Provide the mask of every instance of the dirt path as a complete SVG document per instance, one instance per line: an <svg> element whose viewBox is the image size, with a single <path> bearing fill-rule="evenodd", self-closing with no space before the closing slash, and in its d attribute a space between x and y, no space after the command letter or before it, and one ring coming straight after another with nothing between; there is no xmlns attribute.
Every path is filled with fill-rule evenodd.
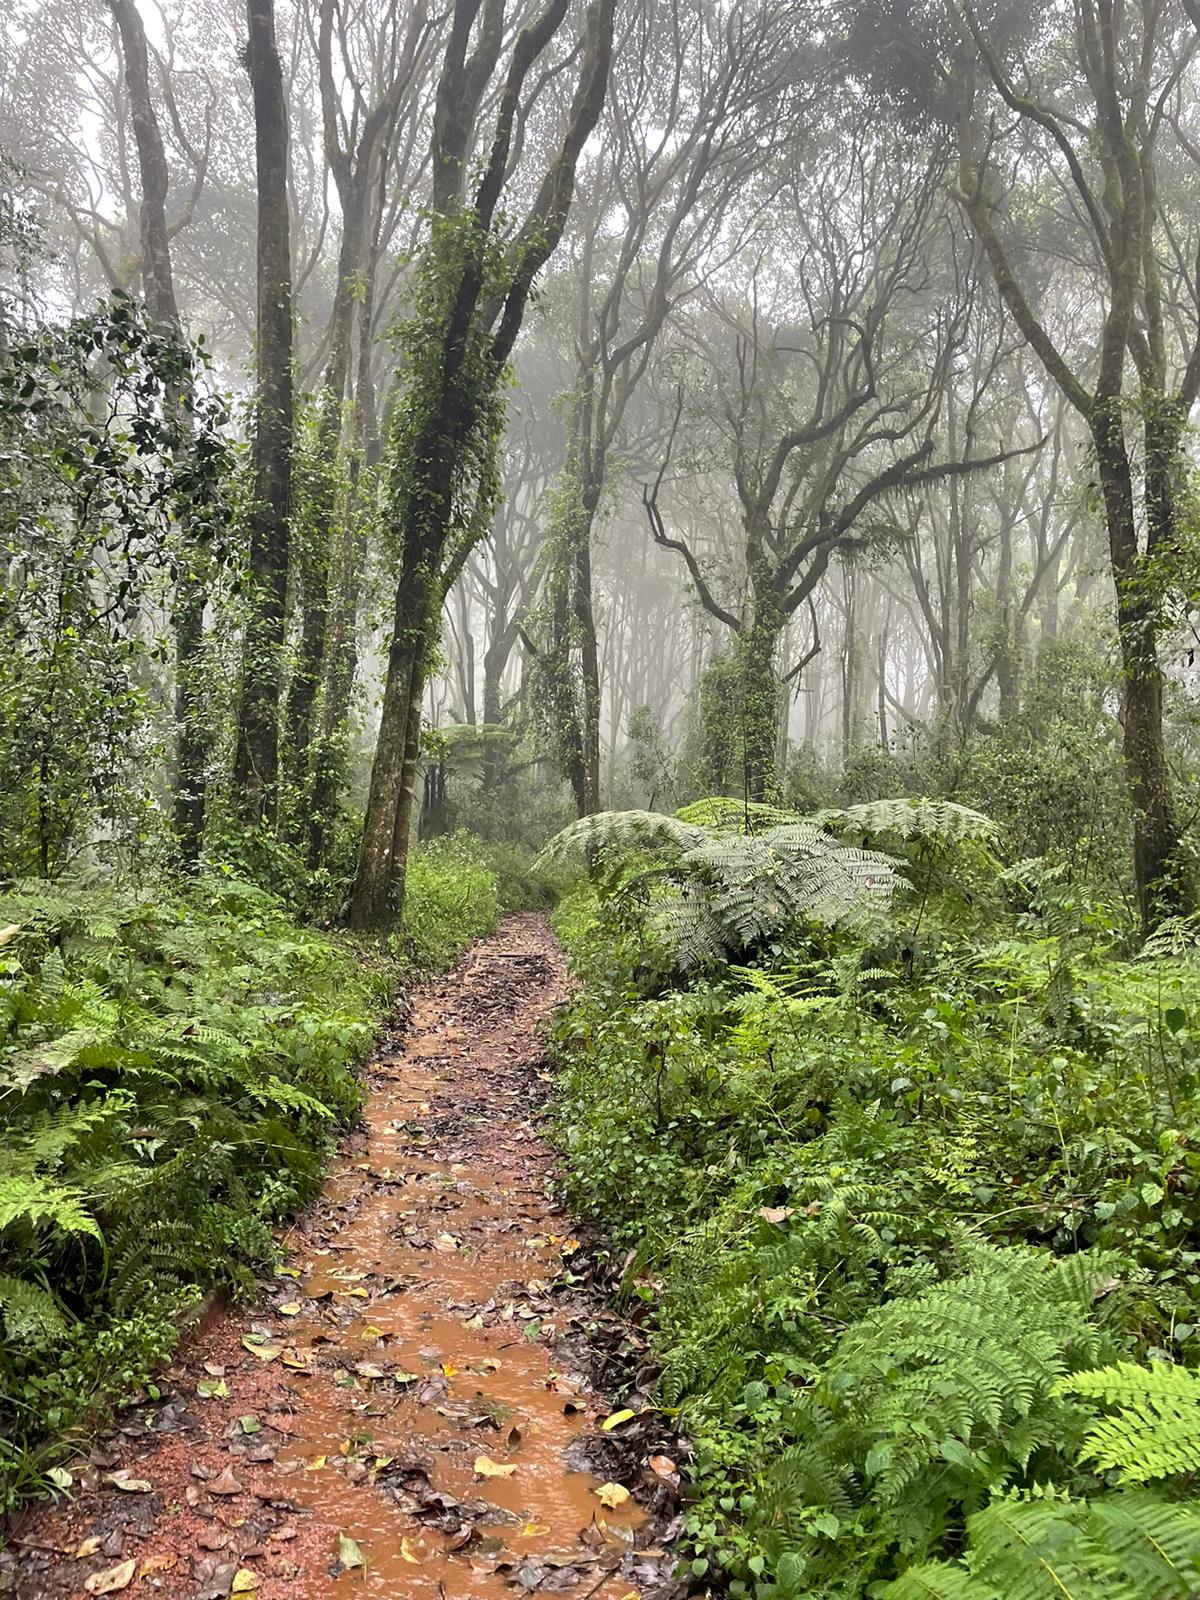
<svg viewBox="0 0 1200 1600"><path fill-rule="evenodd" d="M637 1355L584 1286L588 1261L550 1192L552 1159L533 1119L545 1088L536 1027L562 992L562 961L543 917L522 915L473 948L455 974L419 992L402 1046L373 1064L365 1137L349 1142L311 1216L286 1237L290 1263L257 1317L222 1312L195 1336L167 1374L160 1399L126 1413L123 1428L94 1451L75 1503L27 1528L7 1585L25 1600L58 1600L108 1591L209 1600L240 1593L271 1600L326 1600L360 1594L384 1600L504 1600L524 1594L570 1593L582 1600L642 1600L673 1591L672 1562L658 1541L677 1506L677 1474L653 1412L602 1429L610 1408L589 1384L598 1351L629 1363Z"/></svg>

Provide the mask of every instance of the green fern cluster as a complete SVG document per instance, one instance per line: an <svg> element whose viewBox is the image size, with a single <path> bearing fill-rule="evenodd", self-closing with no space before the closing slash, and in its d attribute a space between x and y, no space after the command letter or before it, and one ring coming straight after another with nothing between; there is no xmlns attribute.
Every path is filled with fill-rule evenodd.
<svg viewBox="0 0 1200 1600"><path fill-rule="evenodd" d="M763 944L805 927L862 926L887 914L897 883L896 862L887 855L838 843L817 824L800 820L775 821L755 833L725 826L723 809L705 801L706 813L723 819L711 826L645 811L610 812L580 819L558 834L543 852L542 863L558 862L576 850L614 862L622 897L643 905L645 926L663 942L675 966L682 972L745 956ZM664 865L621 875L630 857L662 857Z"/></svg>
<svg viewBox="0 0 1200 1600"><path fill-rule="evenodd" d="M158 1359L175 1309L201 1288L217 1282L244 1287L272 1253L269 1223L316 1191L332 1128L355 1114L361 1097L354 1067L369 1045L385 985L325 938L297 930L274 901L248 886L205 881L189 900L29 884L0 899L0 921L10 932L0 949L0 1067L6 1087L0 1109L0 1432L20 1444L0 1461L0 1510L28 1479L31 1454L130 1386L144 1365Z"/></svg>

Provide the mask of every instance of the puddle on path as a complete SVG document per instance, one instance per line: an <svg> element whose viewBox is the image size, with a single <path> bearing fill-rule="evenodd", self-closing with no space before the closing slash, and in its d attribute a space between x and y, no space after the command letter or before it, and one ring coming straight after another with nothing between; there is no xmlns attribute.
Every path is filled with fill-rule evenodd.
<svg viewBox="0 0 1200 1600"><path fill-rule="evenodd" d="M607 1408L562 1342L589 1313L578 1297L554 1291L579 1247L549 1191L551 1159L531 1120L530 1092L538 1070L537 1024L561 993L562 962L543 918L526 915L474 949L456 975L419 993L403 1045L374 1064L365 1138L340 1158L314 1213L288 1237L289 1266L268 1306L251 1320L229 1312L213 1319L172 1372L177 1391L100 1454L100 1467L125 1468L152 1486L145 1496L108 1490L38 1525L38 1541L61 1550L98 1535L102 1548L80 1560L50 1561L17 1592L32 1599L82 1595L86 1576L135 1558L138 1572L128 1592L215 1600L231 1592L305 1600L507 1600L527 1594L572 1594L580 1600L641 1600L670 1591L672 1560L652 1540L674 1505L678 1480L643 1418L603 1434L616 1484L586 1469ZM366 1566L337 1569L340 1535L357 1545ZM626 1429L645 1440L622 1454L614 1446Z"/></svg>

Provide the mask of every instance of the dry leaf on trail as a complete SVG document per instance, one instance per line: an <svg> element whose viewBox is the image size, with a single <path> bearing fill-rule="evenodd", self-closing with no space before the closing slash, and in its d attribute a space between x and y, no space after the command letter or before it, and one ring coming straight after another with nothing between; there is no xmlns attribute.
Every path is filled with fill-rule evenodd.
<svg viewBox="0 0 1200 1600"><path fill-rule="evenodd" d="M294 1301L279 1305L276 1309L279 1314L288 1317L293 1317L300 1314L302 1307L300 1301Z"/></svg>
<svg viewBox="0 0 1200 1600"><path fill-rule="evenodd" d="M664 1479L671 1479L677 1474L677 1464L670 1458L664 1455L656 1455L649 1458L649 1464L651 1468L658 1477Z"/></svg>
<svg viewBox="0 0 1200 1600"><path fill-rule="evenodd" d="M630 1491L623 1486L614 1482L608 1482L593 1491L604 1506L610 1509L614 1509L626 1503L630 1497Z"/></svg>
<svg viewBox="0 0 1200 1600"><path fill-rule="evenodd" d="M206 1484L207 1492L220 1496L233 1496L243 1492L243 1487L230 1469L226 1468L219 1476Z"/></svg>
<svg viewBox="0 0 1200 1600"><path fill-rule="evenodd" d="M294 1371L311 1375L312 1369L310 1363L294 1355L285 1355L281 1358L282 1365Z"/></svg>
<svg viewBox="0 0 1200 1600"><path fill-rule="evenodd" d="M312 1471L316 1471L321 1470L325 1467L327 1459L326 1455L322 1454L311 1457L305 1464L305 1470Z"/></svg>
<svg viewBox="0 0 1200 1600"><path fill-rule="evenodd" d="M84 1559L94 1554L100 1548L101 1540L98 1535L92 1535L85 1538L73 1552L73 1559Z"/></svg>
<svg viewBox="0 0 1200 1600"><path fill-rule="evenodd" d="M249 1569L242 1568L235 1573L230 1590L231 1595L254 1593L259 1588L260 1580L257 1574Z"/></svg>
<svg viewBox="0 0 1200 1600"><path fill-rule="evenodd" d="M124 1469L108 1474L104 1477L104 1482L122 1491L132 1493L149 1493L152 1489L152 1485L148 1480L134 1477L128 1469Z"/></svg>
<svg viewBox="0 0 1200 1600"><path fill-rule="evenodd" d="M623 1409L609 1415L601 1425L603 1431L609 1431L634 1418L635 1414L631 1409Z"/></svg>
<svg viewBox="0 0 1200 1600"><path fill-rule="evenodd" d="M226 1367L222 1364L207 1361L203 1363L205 1372L210 1376L216 1378L224 1377L226 1372Z"/></svg>
<svg viewBox="0 0 1200 1600"><path fill-rule="evenodd" d="M243 1335L241 1342L247 1350L261 1361L270 1362L278 1358L283 1353L280 1347L263 1342L255 1336L249 1335Z"/></svg>
<svg viewBox="0 0 1200 1600"><path fill-rule="evenodd" d="M384 1369L376 1364L368 1362L360 1362L355 1365L353 1370L358 1375L370 1379L382 1379L387 1375Z"/></svg>
<svg viewBox="0 0 1200 1600"><path fill-rule="evenodd" d="M365 1569L366 1564L364 1555L359 1544L352 1538L343 1533L339 1534L337 1564L342 1570Z"/></svg>
<svg viewBox="0 0 1200 1600"><path fill-rule="evenodd" d="M474 1471L481 1478L494 1478L511 1476L516 1473L517 1468L515 1464L499 1464L486 1455L481 1455L474 1461Z"/></svg>
<svg viewBox="0 0 1200 1600"><path fill-rule="evenodd" d="M142 1562L138 1574L139 1578L161 1571L167 1571L173 1569L177 1563L177 1558L173 1553L147 1556Z"/></svg>
<svg viewBox="0 0 1200 1600"><path fill-rule="evenodd" d="M130 1559L115 1566L93 1574L85 1580L84 1587L90 1595L105 1595L126 1589L133 1579L137 1564L135 1559Z"/></svg>

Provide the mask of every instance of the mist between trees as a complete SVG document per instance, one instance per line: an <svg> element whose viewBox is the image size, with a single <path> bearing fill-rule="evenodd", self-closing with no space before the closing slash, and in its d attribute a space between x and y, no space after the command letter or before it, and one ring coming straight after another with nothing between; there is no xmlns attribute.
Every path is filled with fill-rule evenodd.
<svg viewBox="0 0 1200 1600"><path fill-rule="evenodd" d="M1196 585L1191 413L1200 379L1194 18L1189 7L1109 8L705 4L372 6L81 5L58 0L9 10L3 50L5 539L8 556L4 860L9 873L53 875L85 859L151 858L189 872L215 851L284 878L363 930L401 920L409 837L463 824L502 835L515 814L549 824L631 799L661 807L717 791L757 801L912 790L969 794L979 771L1053 764L1031 846L1098 838L1144 927L1193 906L1191 601Z"/></svg>

